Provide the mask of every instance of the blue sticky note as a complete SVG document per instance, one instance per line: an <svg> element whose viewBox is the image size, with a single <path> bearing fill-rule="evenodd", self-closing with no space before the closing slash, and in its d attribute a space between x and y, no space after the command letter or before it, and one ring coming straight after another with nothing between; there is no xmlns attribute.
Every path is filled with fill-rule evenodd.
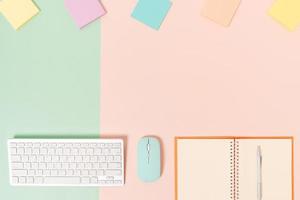
<svg viewBox="0 0 300 200"><path fill-rule="evenodd" d="M147 25L152 28L157 30L159 29L169 10L172 4L169 0L139 0L139 1L134 10L131 16L137 20Z"/></svg>

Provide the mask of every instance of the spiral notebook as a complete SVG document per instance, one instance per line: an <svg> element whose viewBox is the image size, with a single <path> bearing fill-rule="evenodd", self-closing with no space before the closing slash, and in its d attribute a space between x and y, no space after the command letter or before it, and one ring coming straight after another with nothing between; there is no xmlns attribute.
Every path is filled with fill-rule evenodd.
<svg viewBox="0 0 300 200"><path fill-rule="evenodd" d="M293 137L176 137L175 142L175 181L176 200L197 200L201 199L214 200L294 200L293 189ZM258 146L260 150L261 162L258 161ZM261 181L258 181L260 175ZM261 165L259 169L258 164ZM259 194L261 190L261 197Z"/></svg>

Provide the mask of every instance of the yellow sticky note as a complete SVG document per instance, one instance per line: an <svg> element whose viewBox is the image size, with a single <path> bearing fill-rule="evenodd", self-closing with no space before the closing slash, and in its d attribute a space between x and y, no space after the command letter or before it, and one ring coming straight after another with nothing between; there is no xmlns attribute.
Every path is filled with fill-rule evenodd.
<svg viewBox="0 0 300 200"><path fill-rule="evenodd" d="M270 10L269 11L269 15L284 26L291 31L295 30L298 26L300 23L300 0L277 0L272 6Z"/></svg>
<svg viewBox="0 0 300 200"><path fill-rule="evenodd" d="M1 1L0 2L0 11L9 22L15 29L18 29L27 22L34 16L39 12L39 10L36 5L31 1L33 0L3 0Z"/></svg>

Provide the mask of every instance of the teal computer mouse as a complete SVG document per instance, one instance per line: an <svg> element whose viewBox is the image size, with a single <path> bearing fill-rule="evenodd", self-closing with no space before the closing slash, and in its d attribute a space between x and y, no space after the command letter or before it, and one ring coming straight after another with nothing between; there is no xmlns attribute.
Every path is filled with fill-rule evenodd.
<svg viewBox="0 0 300 200"><path fill-rule="evenodd" d="M160 143L158 139L153 137L144 137L139 140L138 145L138 156L137 160L138 168L138 175L141 180L145 182L151 182L156 180L160 178L161 172L161 160Z"/></svg>

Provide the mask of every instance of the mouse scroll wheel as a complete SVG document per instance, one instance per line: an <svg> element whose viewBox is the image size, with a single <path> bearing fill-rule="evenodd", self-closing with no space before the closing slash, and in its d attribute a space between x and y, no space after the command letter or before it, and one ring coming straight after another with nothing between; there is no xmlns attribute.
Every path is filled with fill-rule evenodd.
<svg viewBox="0 0 300 200"><path fill-rule="evenodd" d="M147 150L149 153L150 149L150 144L148 142L147 146Z"/></svg>

